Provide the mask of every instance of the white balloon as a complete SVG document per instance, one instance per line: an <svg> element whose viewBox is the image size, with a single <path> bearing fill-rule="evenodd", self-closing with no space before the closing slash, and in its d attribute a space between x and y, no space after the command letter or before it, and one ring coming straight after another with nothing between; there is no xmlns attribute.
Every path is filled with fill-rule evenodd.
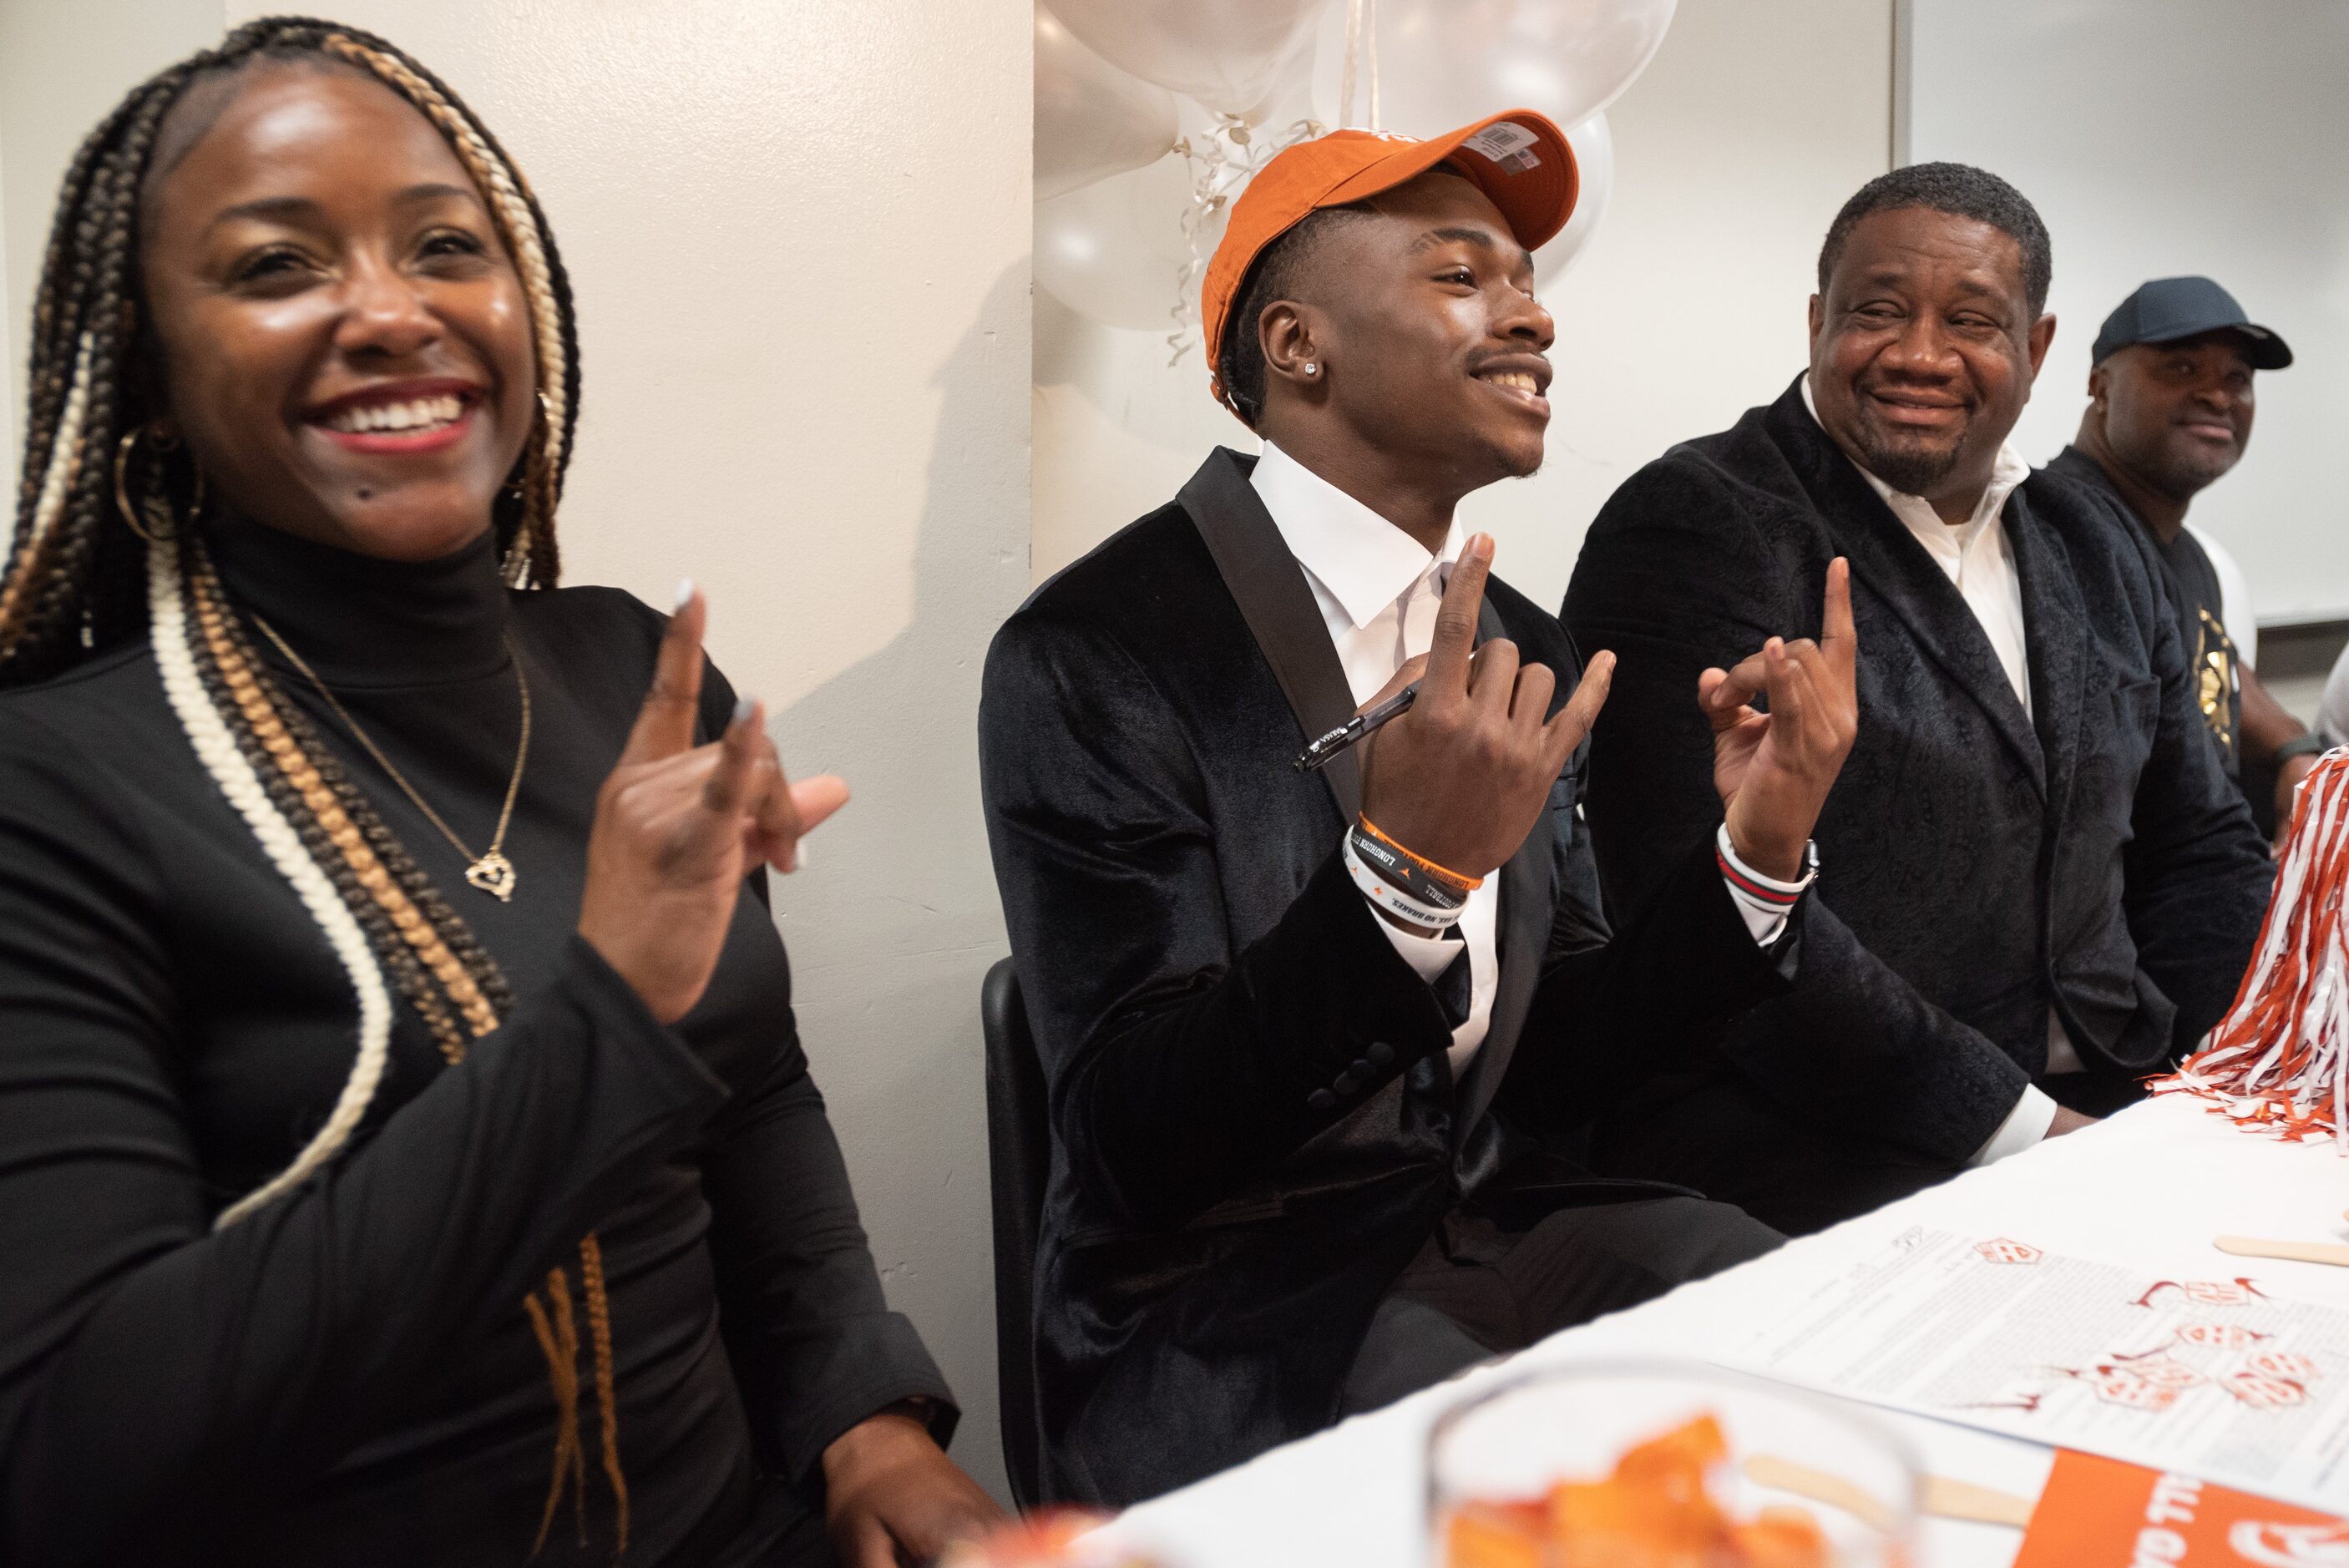
<svg viewBox="0 0 2349 1568"><path fill-rule="evenodd" d="M1055 0L1054 11L1078 38L1114 66L1133 75L1195 98L1218 112L1240 115L1263 99L1275 74L1307 36L1329 0Z"/></svg>
<svg viewBox="0 0 2349 1568"><path fill-rule="evenodd" d="M1057 17L1039 4L1034 11L1034 195L1040 202L1110 176L1145 166L1167 154L1179 131L1174 97L1164 88L1120 70L1080 41Z"/></svg>
<svg viewBox="0 0 2349 1568"><path fill-rule="evenodd" d="M1314 31L1309 31L1297 47L1273 68L1260 98L1237 115L1250 127L1272 136L1281 136L1302 122L1325 120L1317 111L1315 100L1315 75L1319 50Z"/></svg>
<svg viewBox="0 0 2349 1568"><path fill-rule="evenodd" d="M1188 162L1172 153L1142 169L1110 177L1034 206L1034 276L1038 284L1073 310L1105 325L1173 333L1182 319L1177 313L1195 310L1196 278L1185 286L1177 280L1193 255L1182 224L1192 197ZM1210 256L1221 237L1228 209L1222 209L1198 228L1200 257Z"/></svg>
<svg viewBox="0 0 2349 1568"><path fill-rule="evenodd" d="M1380 129L1422 137L1436 135L1510 108L1534 108L1563 126L1578 126L1607 108L1638 77L1661 44L1673 14L1676 0L1375 0ZM1340 100L1347 0L1334 0L1320 29L1315 97L1333 113ZM1360 76L1352 107L1356 124L1368 126L1369 96L1366 67Z"/></svg>
<svg viewBox="0 0 2349 1568"><path fill-rule="evenodd" d="M1547 284L1564 276L1584 249L1608 211L1614 181L1614 156L1610 129L1602 112L1568 132L1568 139L1576 159L1579 182L1576 208L1562 231L1535 253L1537 281Z"/></svg>

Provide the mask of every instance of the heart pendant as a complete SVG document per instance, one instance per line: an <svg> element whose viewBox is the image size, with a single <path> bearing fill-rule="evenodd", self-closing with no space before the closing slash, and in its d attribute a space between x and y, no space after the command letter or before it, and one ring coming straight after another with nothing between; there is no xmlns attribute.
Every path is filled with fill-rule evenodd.
<svg viewBox="0 0 2349 1568"><path fill-rule="evenodd" d="M504 902L511 902L517 877L512 864L499 851L492 850L475 861L466 869L465 879L471 885Z"/></svg>

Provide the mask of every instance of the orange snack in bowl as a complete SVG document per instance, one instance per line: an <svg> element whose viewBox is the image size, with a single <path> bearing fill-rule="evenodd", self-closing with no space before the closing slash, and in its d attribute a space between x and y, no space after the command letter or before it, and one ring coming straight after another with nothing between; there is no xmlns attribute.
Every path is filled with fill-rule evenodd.
<svg viewBox="0 0 2349 1568"><path fill-rule="evenodd" d="M1051 1508L1003 1522L980 1539L953 1543L938 1561L938 1568L1154 1568L1145 1558L1103 1542L1094 1533L1110 1516L1075 1509Z"/></svg>
<svg viewBox="0 0 2349 1568"><path fill-rule="evenodd" d="M1447 1568L1831 1568L1825 1534L1806 1510L1782 1506L1765 1508L1754 1521L1735 1522L1707 1490L1707 1478L1728 1459L1728 1448L1717 1421L1709 1414L1634 1447L1620 1457L1611 1476L1601 1481L1559 1481L1539 1502L1475 1501L1456 1508L1446 1525Z"/></svg>
<svg viewBox="0 0 2349 1568"><path fill-rule="evenodd" d="M1450 1568L1543 1568L1547 1530L1544 1511L1540 1505L1517 1503L1470 1503L1454 1511L1449 1525L1447 1563Z"/></svg>
<svg viewBox="0 0 2349 1568"><path fill-rule="evenodd" d="M1732 1527L1732 1539L1742 1556L1737 1560L1749 1568L1819 1568L1829 1561L1827 1544L1815 1518L1805 1509L1785 1505L1775 1505L1764 1508L1754 1522Z"/></svg>

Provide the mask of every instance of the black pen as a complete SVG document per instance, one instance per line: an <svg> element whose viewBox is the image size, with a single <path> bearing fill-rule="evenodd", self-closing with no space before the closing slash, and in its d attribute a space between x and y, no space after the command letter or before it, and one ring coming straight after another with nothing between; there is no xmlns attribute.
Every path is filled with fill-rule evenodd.
<svg viewBox="0 0 2349 1568"><path fill-rule="evenodd" d="M1421 683L1413 682L1392 697L1358 715L1312 742L1296 759L1293 767L1299 771L1317 770L1413 706Z"/></svg>

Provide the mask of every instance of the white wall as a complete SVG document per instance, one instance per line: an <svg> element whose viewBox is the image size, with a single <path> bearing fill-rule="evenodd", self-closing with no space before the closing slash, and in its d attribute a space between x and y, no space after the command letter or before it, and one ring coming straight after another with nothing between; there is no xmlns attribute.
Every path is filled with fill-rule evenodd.
<svg viewBox="0 0 2349 1568"><path fill-rule="evenodd" d="M2292 0L1913 0L1909 99L1910 157L1972 161L2009 178L2037 205L2054 237L2055 343L2016 438L2028 458L2043 462L2074 435L2085 403L2090 346L2103 319L2132 288L2150 278L2198 272L2216 278L2294 347L2294 366L2259 377L2255 434L2241 466L2194 502L2193 520L2225 541L2247 572L2262 622L2349 616L2349 558L2338 469L2339 422L2349 403L2349 170L2340 154L2349 137L2349 5ZM1984 40L1994 40L1995 69L1984 69Z"/></svg>
<svg viewBox="0 0 2349 1568"><path fill-rule="evenodd" d="M6 471L14 475L13 459L18 449L19 430L17 403L20 397L15 372L20 359L15 343L24 329L10 330L15 320L5 232L7 140L5 123L0 123L0 454L8 454L12 463ZM5 38L0 38L0 58L5 58ZM5 98L5 87L0 85L0 98Z"/></svg>
<svg viewBox="0 0 2349 1568"><path fill-rule="evenodd" d="M104 0L104 4L75 4L68 0L0 0L0 364L6 390L0 397L0 438L5 440L8 506L0 516L13 521L15 483L21 457L19 423L31 306L59 179L81 139L140 78L220 37L221 0Z"/></svg>
<svg viewBox="0 0 2349 1568"><path fill-rule="evenodd" d="M579 448L562 521L570 582L620 583L663 605L679 574L694 575L712 596L711 651L739 686L767 697L786 765L847 775L857 798L815 841L811 871L778 884L778 910L795 965L801 1024L840 1134L891 1299L917 1322L968 1411L956 1455L999 1491L978 982L1004 945L978 804L974 733L978 670L987 640L1028 584L1027 464L1030 11L1027 0L865 0L833 6L738 0L337 0L337 15L397 40L455 86L495 129L538 190L571 267L579 304L585 382ZM74 140L139 77L264 6L0 0L0 148L5 148L8 313L17 348L57 181Z"/></svg>
<svg viewBox="0 0 2349 1568"><path fill-rule="evenodd" d="M1496 534L1499 573L1547 606L1559 603L1588 521L1617 484L1674 441L1724 428L1746 407L1774 398L1806 363L1805 315L1819 242L1835 211L1862 182L1890 166L1891 0L1684 0L1649 69L1608 112L1618 157L1613 205L1587 253L1546 297L1559 323L1547 466L1540 475L1481 492L1463 506L1464 519ZM1096 327L1038 292L1033 477L1036 572L1045 575L1172 495L1215 442L1255 449L1247 429L1212 402L1196 350L1171 371L1159 336Z"/></svg>

